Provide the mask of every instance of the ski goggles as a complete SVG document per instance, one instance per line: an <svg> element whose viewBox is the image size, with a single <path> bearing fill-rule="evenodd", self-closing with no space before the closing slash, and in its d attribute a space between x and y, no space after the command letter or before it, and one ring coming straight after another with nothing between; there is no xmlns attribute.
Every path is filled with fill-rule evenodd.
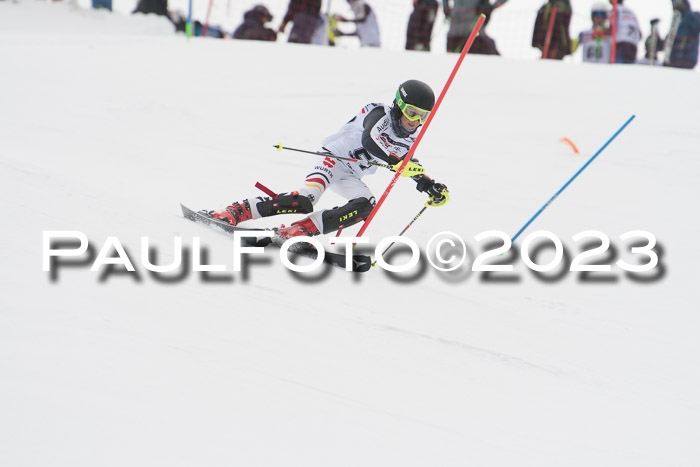
<svg viewBox="0 0 700 467"><path fill-rule="evenodd" d="M402 98L399 91L397 91L396 96L396 102L405 117L410 121L415 121L419 120L421 124L425 123L430 113L430 111L419 108L410 104L405 103Z"/></svg>
<svg viewBox="0 0 700 467"><path fill-rule="evenodd" d="M591 13L591 17L593 18L598 17L603 18L607 18L608 16L608 15L607 11L594 11Z"/></svg>

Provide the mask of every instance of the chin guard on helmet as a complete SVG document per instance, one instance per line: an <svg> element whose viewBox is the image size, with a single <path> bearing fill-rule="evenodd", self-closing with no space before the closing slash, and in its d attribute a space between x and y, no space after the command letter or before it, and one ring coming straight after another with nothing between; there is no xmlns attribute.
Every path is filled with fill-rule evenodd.
<svg viewBox="0 0 700 467"><path fill-rule="evenodd" d="M282 214L298 213L305 214L313 212L313 205L309 198L301 195L297 192L293 192L288 194L282 194L274 199L264 199L256 204L256 208L262 217L267 217Z"/></svg>

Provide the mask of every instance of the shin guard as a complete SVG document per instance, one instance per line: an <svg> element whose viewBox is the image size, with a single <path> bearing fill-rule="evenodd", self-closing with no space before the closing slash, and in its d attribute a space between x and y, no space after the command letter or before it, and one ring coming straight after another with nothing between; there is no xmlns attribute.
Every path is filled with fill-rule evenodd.
<svg viewBox="0 0 700 467"><path fill-rule="evenodd" d="M303 214L307 214L313 212L313 205L308 197L300 195L298 192L291 192L293 193L283 194L274 199L264 199L256 204L256 208L262 217L267 217L282 214L298 213Z"/></svg>

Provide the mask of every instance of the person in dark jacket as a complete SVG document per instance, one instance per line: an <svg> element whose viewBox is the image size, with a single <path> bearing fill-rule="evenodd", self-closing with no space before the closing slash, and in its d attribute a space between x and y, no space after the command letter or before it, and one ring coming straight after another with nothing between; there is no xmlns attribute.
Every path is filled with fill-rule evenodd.
<svg viewBox="0 0 700 467"><path fill-rule="evenodd" d="M436 18L438 6L437 0L413 0L414 9L409 18L407 29L406 50L411 50L430 51L433 26ZM443 7L446 11L449 8L447 0L443 0Z"/></svg>
<svg viewBox="0 0 700 467"><path fill-rule="evenodd" d="M532 46L540 49L543 53L543 58L562 60L564 56L571 54L571 43L569 31L569 26L572 12L569 0L548 0L547 3L540 8L537 15L533 35ZM548 31L551 15L554 10L554 15L553 26L549 38L549 45L547 42ZM545 50L548 45L548 49L545 57Z"/></svg>
<svg viewBox="0 0 700 467"><path fill-rule="evenodd" d="M290 33L288 41L294 43L299 43L310 44L317 28L323 24L323 22L320 14L321 10L321 0L290 0L287 12L279 29L280 34L284 32L286 27L289 22L294 23Z"/></svg>
<svg viewBox="0 0 700 467"><path fill-rule="evenodd" d="M233 32L233 39L257 40L264 41L276 41L277 35L274 29L266 28L265 24L272 21L273 17L265 6L261 5L257 5L252 9L248 11L244 14L244 22Z"/></svg>
<svg viewBox="0 0 700 467"><path fill-rule="evenodd" d="M487 35L485 30L492 13L497 8L504 4L506 0L499 0L495 1L487 0L452 0L452 6L448 6L449 2L444 2L444 12L446 17L450 22L450 26L447 36L447 52L460 53L466 43L479 16L482 14L486 15L486 19L473 44L469 53L493 55L500 55L496 48L495 41Z"/></svg>
<svg viewBox="0 0 700 467"><path fill-rule="evenodd" d="M681 20L671 49L670 60L667 66L689 69L693 69L696 65L698 61L698 56L700 29L700 13L692 11L688 0L673 0L673 9L681 13Z"/></svg>
<svg viewBox="0 0 700 467"><path fill-rule="evenodd" d="M168 0L139 0L139 1L135 9L132 13L140 13L147 14L151 13L162 16L170 17L168 10Z"/></svg>

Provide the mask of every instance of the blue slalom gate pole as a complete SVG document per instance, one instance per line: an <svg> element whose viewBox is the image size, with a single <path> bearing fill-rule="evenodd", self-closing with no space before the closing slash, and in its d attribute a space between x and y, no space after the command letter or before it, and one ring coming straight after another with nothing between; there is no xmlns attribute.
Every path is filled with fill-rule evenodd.
<svg viewBox="0 0 700 467"><path fill-rule="evenodd" d="M535 215L531 217L523 227L512 237L511 242L514 242L527 227L551 204L573 181L580 173L584 171L599 154L622 132L635 117L633 114L602 147L566 182L563 187L550 198L540 209Z"/></svg>
<svg viewBox="0 0 700 467"><path fill-rule="evenodd" d="M186 27L186 36L188 40L191 37L192 33L192 0L189 0L188 14L187 18Z"/></svg>

